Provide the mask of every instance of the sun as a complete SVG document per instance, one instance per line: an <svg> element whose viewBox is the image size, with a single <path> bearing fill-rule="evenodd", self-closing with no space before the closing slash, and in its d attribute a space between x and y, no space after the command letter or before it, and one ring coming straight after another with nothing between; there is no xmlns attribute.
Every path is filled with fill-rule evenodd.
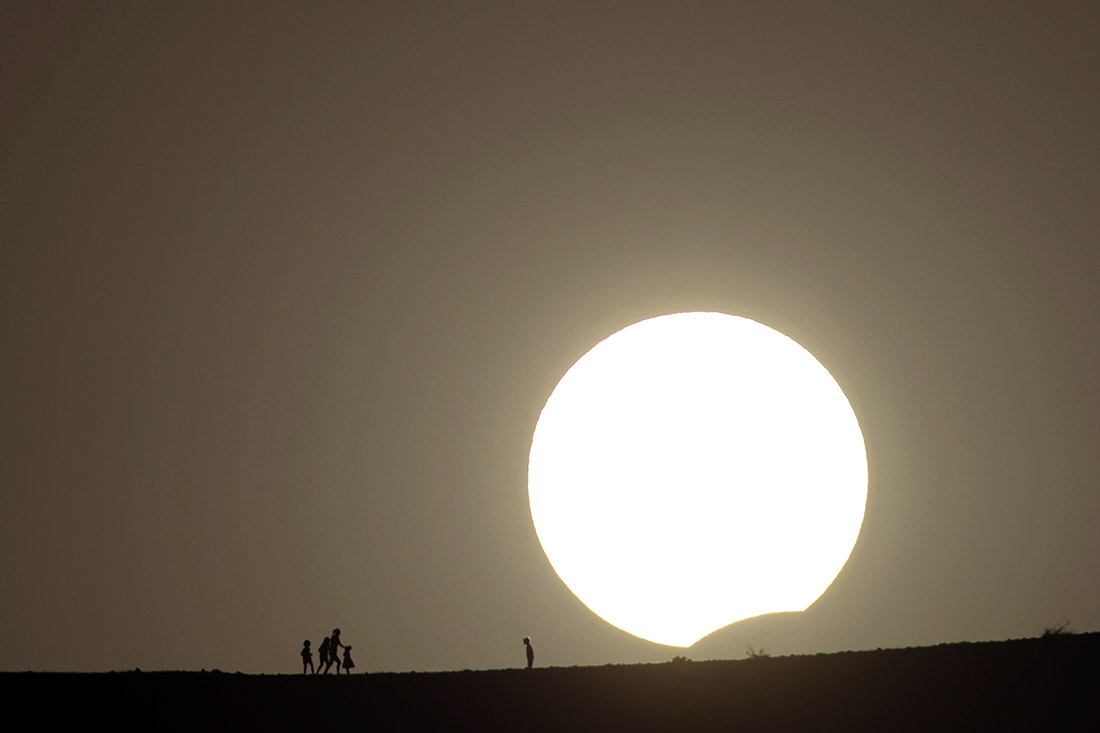
<svg viewBox="0 0 1100 733"><path fill-rule="evenodd" d="M687 646L732 622L771 612L804 610L823 593L846 563L861 529L867 497L867 462L863 436L851 405L832 376L809 352L787 336L747 318L709 311L659 316L628 326L595 345L564 374L545 404L534 431L529 462L529 499L535 530L550 563L564 583L592 611L614 626L647 640L673 646Z"/></svg>

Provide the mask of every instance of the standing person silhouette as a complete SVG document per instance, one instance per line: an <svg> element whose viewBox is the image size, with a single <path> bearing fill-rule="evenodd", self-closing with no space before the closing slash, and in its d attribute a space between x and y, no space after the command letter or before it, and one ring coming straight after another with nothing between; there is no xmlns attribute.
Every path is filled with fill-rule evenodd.
<svg viewBox="0 0 1100 733"><path fill-rule="evenodd" d="M355 665L350 655L351 645L345 645L343 655L343 667L346 674L350 674L352 669Z"/></svg>
<svg viewBox="0 0 1100 733"><path fill-rule="evenodd" d="M320 659L318 665L318 670L323 668L323 672L327 674L330 663L330 638L326 636L323 640L319 650Z"/></svg>
<svg viewBox="0 0 1100 733"><path fill-rule="evenodd" d="M306 668L308 667L311 673L316 674L316 670L314 667L312 657L312 652L310 646L310 642L307 638L304 643L301 654L303 665L303 674L306 674Z"/></svg>
<svg viewBox="0 0 1100 733"><path fill-rule="evenodd" d="M534 652L529 637L524 637L523 642L526 648L527 669L532 669L534 660Z"/></svg>
<svg viewBox="0 0 1100 733"><path fill-rule="evenodd" d="M332 633L330 638L329 655L329 661L325 669L326 673L333 662L335 662L337 670L336 674L340 674L341 663L339 657L339 650L342 645L340 641L340 628L335 628Z"/></svg>

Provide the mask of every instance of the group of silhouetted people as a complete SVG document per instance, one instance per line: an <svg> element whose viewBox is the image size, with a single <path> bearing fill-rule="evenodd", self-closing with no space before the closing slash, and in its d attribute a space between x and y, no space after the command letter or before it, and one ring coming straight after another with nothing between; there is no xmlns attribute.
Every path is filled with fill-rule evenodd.
<svg viewBox="0 0 1100 733"><path fill-rule="evenodd" d="M316 674L320 673L327 674L331 666L335 663L336 667L336 675L343 668L346 674L350 674L355 665L350 654L352 646L342 644L340 640L340 628L335 628L331 635L324 638L319 650L320 657L318 667L314 668L310 641L305 639L301 654L303 665L303 674L311 673ZM342 661L339 654L341 646L343 648Z"/></svg>
<svg viewBox="0 0 1100 733"><path fill-rule="evenodd" d="M351 646L342 644L340 640L340 628L335 628L330 636L324 638L319 650L320 658L318 666L314 668L312 656L311 643L307 638L304 642L301 654L303 665L303 674L327 674L332 665L336 664L336 672L338 676L342 667L347 675L355 665L350 655ZM534 661L534 652L530 637L523 637L526 655L527 669L532 669ZM339 655L339 649L343 648L342 661Z"/></svg>

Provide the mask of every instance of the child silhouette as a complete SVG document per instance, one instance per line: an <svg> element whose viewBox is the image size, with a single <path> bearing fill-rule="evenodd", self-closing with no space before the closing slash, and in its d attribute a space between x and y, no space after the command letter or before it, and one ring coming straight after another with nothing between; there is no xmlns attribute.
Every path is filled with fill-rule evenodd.
<svg viewBox="0 0 1100 733"><path fill-rule="evenodd" d="M303 674L306 674L306 668L308 667L311 673L316 673L316 669L314 667L312 657L312 652L310 647L311 643L307 638L304 643L301 654L303 665Z"/></svg>

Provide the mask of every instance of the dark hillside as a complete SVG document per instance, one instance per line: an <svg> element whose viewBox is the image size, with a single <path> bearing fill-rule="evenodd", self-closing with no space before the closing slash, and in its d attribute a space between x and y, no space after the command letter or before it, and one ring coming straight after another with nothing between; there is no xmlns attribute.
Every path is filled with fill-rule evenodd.
<svg viewBox="0 0 1100 733"><path fill-rule="evenodd" d="M644 665L465 672L357 675L348 677L257 676L211 672L138 672L91 674L11 673L0 676L6 701L33 707L35 723L79 725L98 721L122 729L166 729L309 730L317 727L392 730L894 730L1100 730L1100 633L1020 640L808 656Z"/></svg>

